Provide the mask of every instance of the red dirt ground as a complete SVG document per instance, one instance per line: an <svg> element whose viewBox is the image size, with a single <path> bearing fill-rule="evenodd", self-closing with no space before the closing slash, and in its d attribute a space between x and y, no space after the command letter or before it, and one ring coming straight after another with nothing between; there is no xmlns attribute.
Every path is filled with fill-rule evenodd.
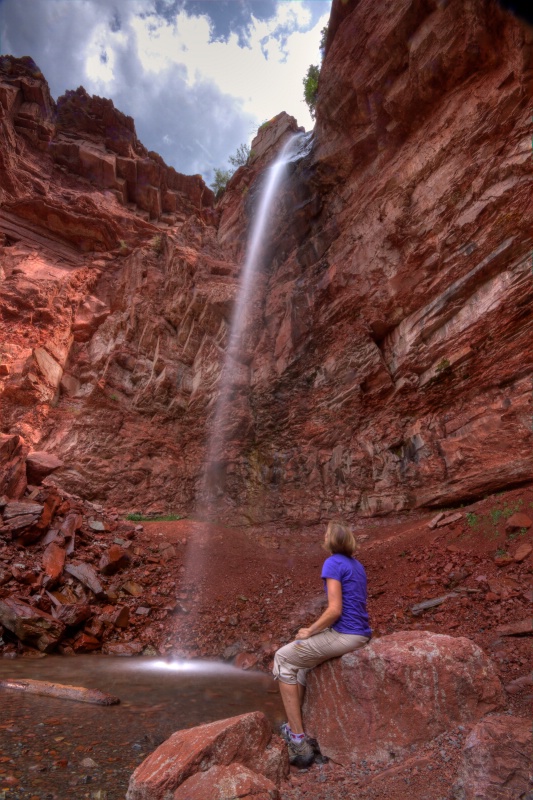
<svg viewBox="0 0 533 800"><path fill-rule="evenodd" d="M533 557L499 566L494 559L506 553L513 557L520 544L533 543L533 528L506 532L506 522L513 513L521 512L533 519L533 489L529 487L491 496L454 512L464 515L457 523L432 530L427 527L434 514L427 513L394 518L361 520L355 530L360 539L359 558L367 570L371 621L376 636L411 628L470 637L493 658L507 691L508 711L524 716L530 714L533 686L515 690L509 682L531 673L533 640L531 636L500 636L499 626L530 618L533 598ZM319 570L325 555L321 549L324 527L312 529L233 529L186 520L146 523L139 540L149 548L163 538L175 544L180 551L176 575L161 574L160 589L170 582L177 593L178 605L171 616L160 623L157 638L160 649L167 654L235 658L240 665L269 670L276 647L290 640L298 627L315 619L324 600ZM467 729L458 729L441 737L400 765L377 774L363 763L347 770L333 764L315 765L307 772L294 771L282 792L283 800L325 800L329 798L387 798L391 800L443 800L454 797L452 789ZM446 594L454 588L456 596L416 617L409 611L414 604Z"/></svg>

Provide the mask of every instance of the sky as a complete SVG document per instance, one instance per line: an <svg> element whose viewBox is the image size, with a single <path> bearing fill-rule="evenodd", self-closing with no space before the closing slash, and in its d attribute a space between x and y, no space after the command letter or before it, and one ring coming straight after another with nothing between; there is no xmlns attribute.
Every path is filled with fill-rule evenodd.
<svg viewBox="0 0 533 800"><path fill-rule="evenodd" d="M0 54L30 55L44 73L54 98L81 85L91 94L111 98L118 109L134 118L138 137L148 149L158 152L166 162L185 174L200 173L210 183L215 167L228 168L228 159L242 142L249 144L260 124L283 110L294 116L308 131L313 125L303 98L303 79L310 64L320 64L319 46L322 28L328 23L331 0L0 0Z"/></svg>

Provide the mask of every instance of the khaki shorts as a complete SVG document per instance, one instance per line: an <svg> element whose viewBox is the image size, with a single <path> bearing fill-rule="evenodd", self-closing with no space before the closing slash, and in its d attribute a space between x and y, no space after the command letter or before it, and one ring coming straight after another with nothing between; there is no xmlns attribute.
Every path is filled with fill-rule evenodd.
<svg viewBox="0 0 533 800"><path fill-rule="evenodd" d="M306 676L308 671L319 664L332 658L338 657L362 647L369 641L369 637L340 633L329 628L307 639L294 641L279 649L275 654L273 671L274 677L284 683L306 685Z"/></svg>

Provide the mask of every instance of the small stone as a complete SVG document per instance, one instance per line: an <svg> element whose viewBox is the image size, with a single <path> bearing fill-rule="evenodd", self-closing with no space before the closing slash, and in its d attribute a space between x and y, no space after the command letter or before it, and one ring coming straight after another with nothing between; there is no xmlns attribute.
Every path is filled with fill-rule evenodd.
<svg viewBox="0 0 533 800"><path fill-rule="evenodd" d="M525 560L533 551L533 546L528 543L522 543L517 549L514 555L514 561L519 563Z"/></svg>
<svg viewBox="0 0 533 800"><path fill-rule="evenodd" d="M27 477L29 483L41 484L42 480L56 470L63 466L63 462L53 454L42 451L30 452L26 459Z"/></svg>
<svg viewBox="0 0 533 800"><path fill-rule="evenodd" d="M505 526L507 531L510 531L524 528L529 529L533 524L532 520L524 513L515 513L508 519Z"/></svg>
<svg viewBox="0 0 533 800"><path fill-rule="evenodd" d="M91 758L89 757L85 757L81 762L81 766L87 769L97 768L98 766L96 762Z"/></svg>
<svg viewBox="0 0 533 800"><path fill-rule="evenodd" d="M88 525L89 523L89 526L93 531L102 532L106 530L105 524L102 521L98 520L90 519Z"/></svg>
<svg viewBox="0 0 533 800"><path fill-rule="evenodd" d="M80 625L92 616L92 611L89 605L83 604L65 604L56 610L57 618L66 625L74 627Z"/></svg>
<svg viewBox="0 0 533 800"><path fill-rule="evenodd" d="M432 518L428 524L428 528L433 529L437 526L438 523L442 520L444 516L444 512L439 512L436 516Z"/></svg>
<svg viewBox="0 0 533 800"><path fill-rule="evenodd" d="M142 643L137 641L130 641L132 642L114 643L105 643L101 651L105 654L124 657L128 657L138 655L143 651L144 647Z"/></svg>
<svg viewBox="0 0 533 800"><path fill-rule="evenodd" d="M105 622L112 624L114 627L125 628L129 626L129 608L126 606L122 606L102 615L101 619Z"/></svg>
<svg viewBox="0 0 533 800"><path fill-rule="evenodd" d="M252 653L239 653L235 660L235 666L240 669L247 670L255 666L258 662L258 656Z"/></svg>
<svg viewBox="0 0 533 800"><path fill-rule="evenodd" d="M99 568L103 575L112 575L128 566L131 561L130 555L117 544L113 544L106 552L104 552L100 560Z"/></svg>
<svg viewBox="0 0 533 800"><path fill-rule="evenodd" d="M529 674L515 679L510 682L505 686L505 690L510 694L517 694L526 689L533 686L533 675Z"/></svg>
<svg viewBox="0 0 533 800"><path fill-rule="evenodd" d="M135 614L139 616L148 616L150 613L151 609L148 607L143 607L141 606L136 608Z"/></svg>
<svg viewBox="0 0 533 800"><path fill-rule="evenodd" d="M54 540L46 548L43 554L42 563L45 574L49 577L51 581L55 581L62 574L65 562L66 554L65 549L60 546Z"/></svg>
<svg viewBox="0 0 533 800"><path fill-rule="evenodd" d="M503 555L495 556L493 560L497 566L505 566L511 563L514 563L514 558L508 554Z"/></svg>
<svg viewBox="0 0 533 800"><path fill-rule="evenodd" d="M533 616L522 620L514 622L501 626L496 629L499 635L507 636L520 635L533 634Z"/></svg>
<svg viewBox="0 0 533 800"><path fill-rule="evenodd" d="M86 633L80 632L73 641L72 645L75 652L78 653L90 652L100 648L100 642L94 637Z"/></svg>
<svg viewBox="0 0 533 800"><path fill-rule="evenodd" d="M122 589L132 596L136 597L140 596L143 592L143 587L139 584L133 581L127 581L122 585Z"/></svg>

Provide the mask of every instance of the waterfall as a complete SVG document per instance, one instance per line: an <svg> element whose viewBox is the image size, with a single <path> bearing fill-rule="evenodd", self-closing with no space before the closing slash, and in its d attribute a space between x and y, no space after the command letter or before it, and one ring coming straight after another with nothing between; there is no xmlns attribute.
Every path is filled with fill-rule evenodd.
<svg viewBox="0 0 533 800"><path fill-rule="evenodd" d="M286 173L287 164L301 156L297 151L302 140L309 138L304 134L295 134L286 141L274 163L268 169L248 240L246 255L232 317L225 359L220 378L218 395L210 427L205 466L200 497L201 513L208 512L214 496L223 494L223 477L227 439L225 432L239 386L249 385L249 366L243 339L251 312L250 305L265 244L268 240L270 233L269 225L273 206Z"/></svg>

